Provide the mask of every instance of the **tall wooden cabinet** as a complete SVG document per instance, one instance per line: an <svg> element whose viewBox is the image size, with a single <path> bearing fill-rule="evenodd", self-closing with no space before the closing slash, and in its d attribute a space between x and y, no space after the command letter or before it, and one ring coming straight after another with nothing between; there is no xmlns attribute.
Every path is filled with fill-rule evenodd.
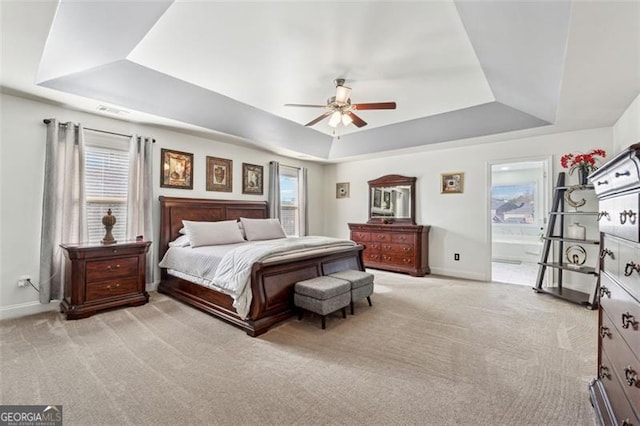
<svg viewBox="0 0 640 426"><path fill-rule="evenodd" d="M357 224L349 223L351 239L357 243L364 246L363 260L366 267L406 273L415 276L423 276L430 273L428 262L428 240L429 226L403 224L399 225L391 224Z"/></svg>
<svg viewBox="0 0 640 426"><path fill-rule="evenodd" d="M598 360L597 378L590 384L591 399L600 423L607 425L640 425L640 192L640 143L632 146L615 157L589 177L600 200L598 217L601 234L601 252L599 297Z"/></svg>

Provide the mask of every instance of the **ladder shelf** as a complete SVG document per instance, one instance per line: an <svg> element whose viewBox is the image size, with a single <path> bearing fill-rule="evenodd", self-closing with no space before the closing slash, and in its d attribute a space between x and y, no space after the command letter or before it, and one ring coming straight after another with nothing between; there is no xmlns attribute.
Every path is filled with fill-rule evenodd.
<svg viewBox="0 0 640 426"><path fill-rule="evenodd" d="M544 242L535 286L533 290L537 293L549 294L556 297L594 309L597 307L597 293L599 286L598 262L593 266L587 266L580 264L567 262L564 258L564 244L600 245L600 240L568 238L565 234L565 217L574 216L593 216L597 216L599 212L587 211L565 211L565 193L569 190L575 191L588 190L594 191L593 185L585 185L569 186L565 185L565 173L561 172L558 176L557 184L554 189L554 195L548 223L546 233L543 237ZM595 281L592 291L588 293L564 286L564 271L593 276ZM552 278L554 270L558 281L553 286L543 286L546 273L550 273ZM552 260L551 250L553 246L558 249L556 259ZM579 246L585 254L583 247Z"/></svg>

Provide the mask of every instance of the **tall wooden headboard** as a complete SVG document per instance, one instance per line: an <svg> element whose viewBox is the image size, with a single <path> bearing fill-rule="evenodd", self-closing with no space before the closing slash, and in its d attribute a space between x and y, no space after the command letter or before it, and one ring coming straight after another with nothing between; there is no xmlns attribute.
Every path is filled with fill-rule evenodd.
<svg viewBox="0 0 640 426"><path fill-rule="evenodd" d="M266 201L221 200L213 199L180 198L160 196L159 198L161 211L159 256L161 260L167 250L170 242L179 236L179 230L183 227L182 220L203 221L211 221L234 220L241 217L252 218L268 218L268 205Z"/></svg>

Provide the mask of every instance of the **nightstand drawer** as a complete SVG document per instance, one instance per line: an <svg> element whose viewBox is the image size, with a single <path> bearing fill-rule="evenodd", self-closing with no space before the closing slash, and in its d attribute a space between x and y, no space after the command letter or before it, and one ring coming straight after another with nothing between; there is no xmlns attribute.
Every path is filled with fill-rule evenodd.
<svg viewBox="0 0 640 426"><path fill-rule="evenodd" d="M121 257L104 260L89 261L86 265L86 282L89 283L122 277L136 277L138 269L138 257Z"/></svg>
<svg viewBox="0 0 640 426"><path fill-rule="evenodd" d="M96 300L131 293L138 291L138 280L137 276L123 279L115 279L106 281L91 283L87 283L86 288L86 301Z"/></svg>

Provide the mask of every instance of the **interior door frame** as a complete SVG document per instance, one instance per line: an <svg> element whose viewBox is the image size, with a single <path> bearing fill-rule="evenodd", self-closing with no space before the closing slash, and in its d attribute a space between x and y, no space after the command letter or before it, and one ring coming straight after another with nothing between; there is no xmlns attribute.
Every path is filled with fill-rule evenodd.
<svg viewBox="0 0 640 426"><path fill-rule="evenodd" d="M553 169L553 155L540 155L534 156L517 157L495 160L491 160L487 162L486 177L486 218L485 222L486 226L486 239L488 248L485 263L487 266L486 278L487 282L492 282L492 261L493 255L491 209L492 168L496 165L538 161L543 163L543 189L542 199L543 203L543 223L545 227L548 223L549 213L553 191L552 173Z"/></svg>

